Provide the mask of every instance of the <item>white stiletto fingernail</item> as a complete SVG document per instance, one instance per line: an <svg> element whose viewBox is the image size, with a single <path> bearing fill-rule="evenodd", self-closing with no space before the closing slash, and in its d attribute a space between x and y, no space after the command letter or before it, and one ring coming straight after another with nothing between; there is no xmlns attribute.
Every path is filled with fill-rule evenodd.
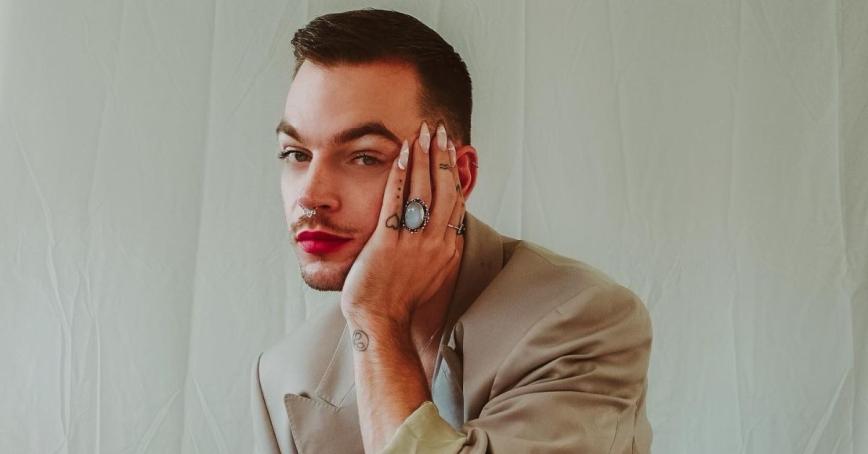
<svg viewBox="0 0 868 454"><path fill-rule="evenodd" d="M445 128L443 124L439 124L436 133L437 144L440 150L445 150L447 145L447 136Z"/></svg>
<svg viewBox="0 0 868 454"><path fill-rule="evenodd" d="M447 149L452 167L453 166L455 166L456 162L456 150L453 143L450 140L447 147Z"/></svg>
<svg viewBox="0 0 868 454"><path fill-rule="evenodd" d="M419 138L421 147L424 153L429 153L430 143L431 137L429 129L426 122L423 121L420 131L420 134Z"/></svg>
<svg viewBox="0 0 868 454"><path fill-rule="evenodd" d="M401 148L398 161L398 165L401 170L405 170L407 166L409 157L409 148L407 140L405 139L402 144L402 148Z"/></svg>

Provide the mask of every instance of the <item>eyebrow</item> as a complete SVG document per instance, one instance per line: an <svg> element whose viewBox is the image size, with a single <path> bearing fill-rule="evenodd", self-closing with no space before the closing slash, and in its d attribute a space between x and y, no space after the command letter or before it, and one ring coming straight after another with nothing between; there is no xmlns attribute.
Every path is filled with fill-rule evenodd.
<svg viewBox="0 0 868 454"><path fill-rule="evenodd" d="M332 137L331 143L337 145L352 141L368 135L376 135L387 139L400 146L403 142L390 130L382 123L374 121L376 122L367 122L344 130ZM297 130L288 122L282 118L275 129L276 134L283 133L299 142L304 143L304 142Z"/></svg>

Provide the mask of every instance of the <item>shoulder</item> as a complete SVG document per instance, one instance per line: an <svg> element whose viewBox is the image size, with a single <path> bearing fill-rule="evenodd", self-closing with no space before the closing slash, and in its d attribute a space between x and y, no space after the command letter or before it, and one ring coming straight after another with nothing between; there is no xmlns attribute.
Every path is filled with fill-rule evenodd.
<svg viewBox="0 0 868 454"><path fill-rule="evenodd" d="M508 259L501 271L461 319L462 347L466 366L465 384L481 395L494 395L536 379L535 370L568 374L581 372L569 368L587 360L630 349L634 354L619 359L624 367L617 372L632 376L637 383L644 380L651 340L651 326L648 312L639 297L598 269L583 262L559 255L530 241L503 242ZM554 369L543 367L554 363L563 364Z"/></svg>
<svg viewBox="0 0 868 454"><path fill-rule="evenodd" d="M506 239L504 243L504 266L462 317L465 324L491 324L511 327L512 336L519 336L545 317L555 312L562 315L586 318L597 315L608 318L612 313L625 310L643 312L645 308L637 296L598 269L586 263L558 254L531 242Z"/></svg>
<svg viewBox="0 0 868 454"><path fill-rule="evenodd" d="M522 241L517 243L509 261L504 268L504 283L497 283L507 288L509 292L519 292L520 297L504 304L504 311L516 310L533 314L526 322L523 337L533 334L532 328L540 325L567 324L562 335L568 337L597 332L607 327L620 326L650 338L650 319L647 309L639 297L629 289L614 280L604 272L587 263L560 255L531 242Z"/></svg>

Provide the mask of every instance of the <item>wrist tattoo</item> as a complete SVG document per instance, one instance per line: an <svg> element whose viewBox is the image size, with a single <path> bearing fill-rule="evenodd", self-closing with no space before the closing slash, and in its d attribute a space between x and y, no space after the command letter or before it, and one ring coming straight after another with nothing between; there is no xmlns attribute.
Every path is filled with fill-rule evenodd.
<svg viewBox="0 0 868 454"><path fill-rule="evenodd" d="M367 350L369 343L369 337L363 330L357 329L353 331L352 340L353 346L356 351L363 351Z"/></svg>

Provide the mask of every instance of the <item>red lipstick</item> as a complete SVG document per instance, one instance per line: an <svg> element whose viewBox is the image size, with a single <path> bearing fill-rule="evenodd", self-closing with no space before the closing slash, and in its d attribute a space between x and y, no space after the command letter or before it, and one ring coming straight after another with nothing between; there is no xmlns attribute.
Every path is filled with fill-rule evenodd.
<svg viewBox="0 0 868 454"><path fill-rule="evenodd" d="M305 230L297 234L296 241L303 250L310 254L321 255L330 253L336 251L352 239L334 235L321 231L315 231Z"/></svg>

